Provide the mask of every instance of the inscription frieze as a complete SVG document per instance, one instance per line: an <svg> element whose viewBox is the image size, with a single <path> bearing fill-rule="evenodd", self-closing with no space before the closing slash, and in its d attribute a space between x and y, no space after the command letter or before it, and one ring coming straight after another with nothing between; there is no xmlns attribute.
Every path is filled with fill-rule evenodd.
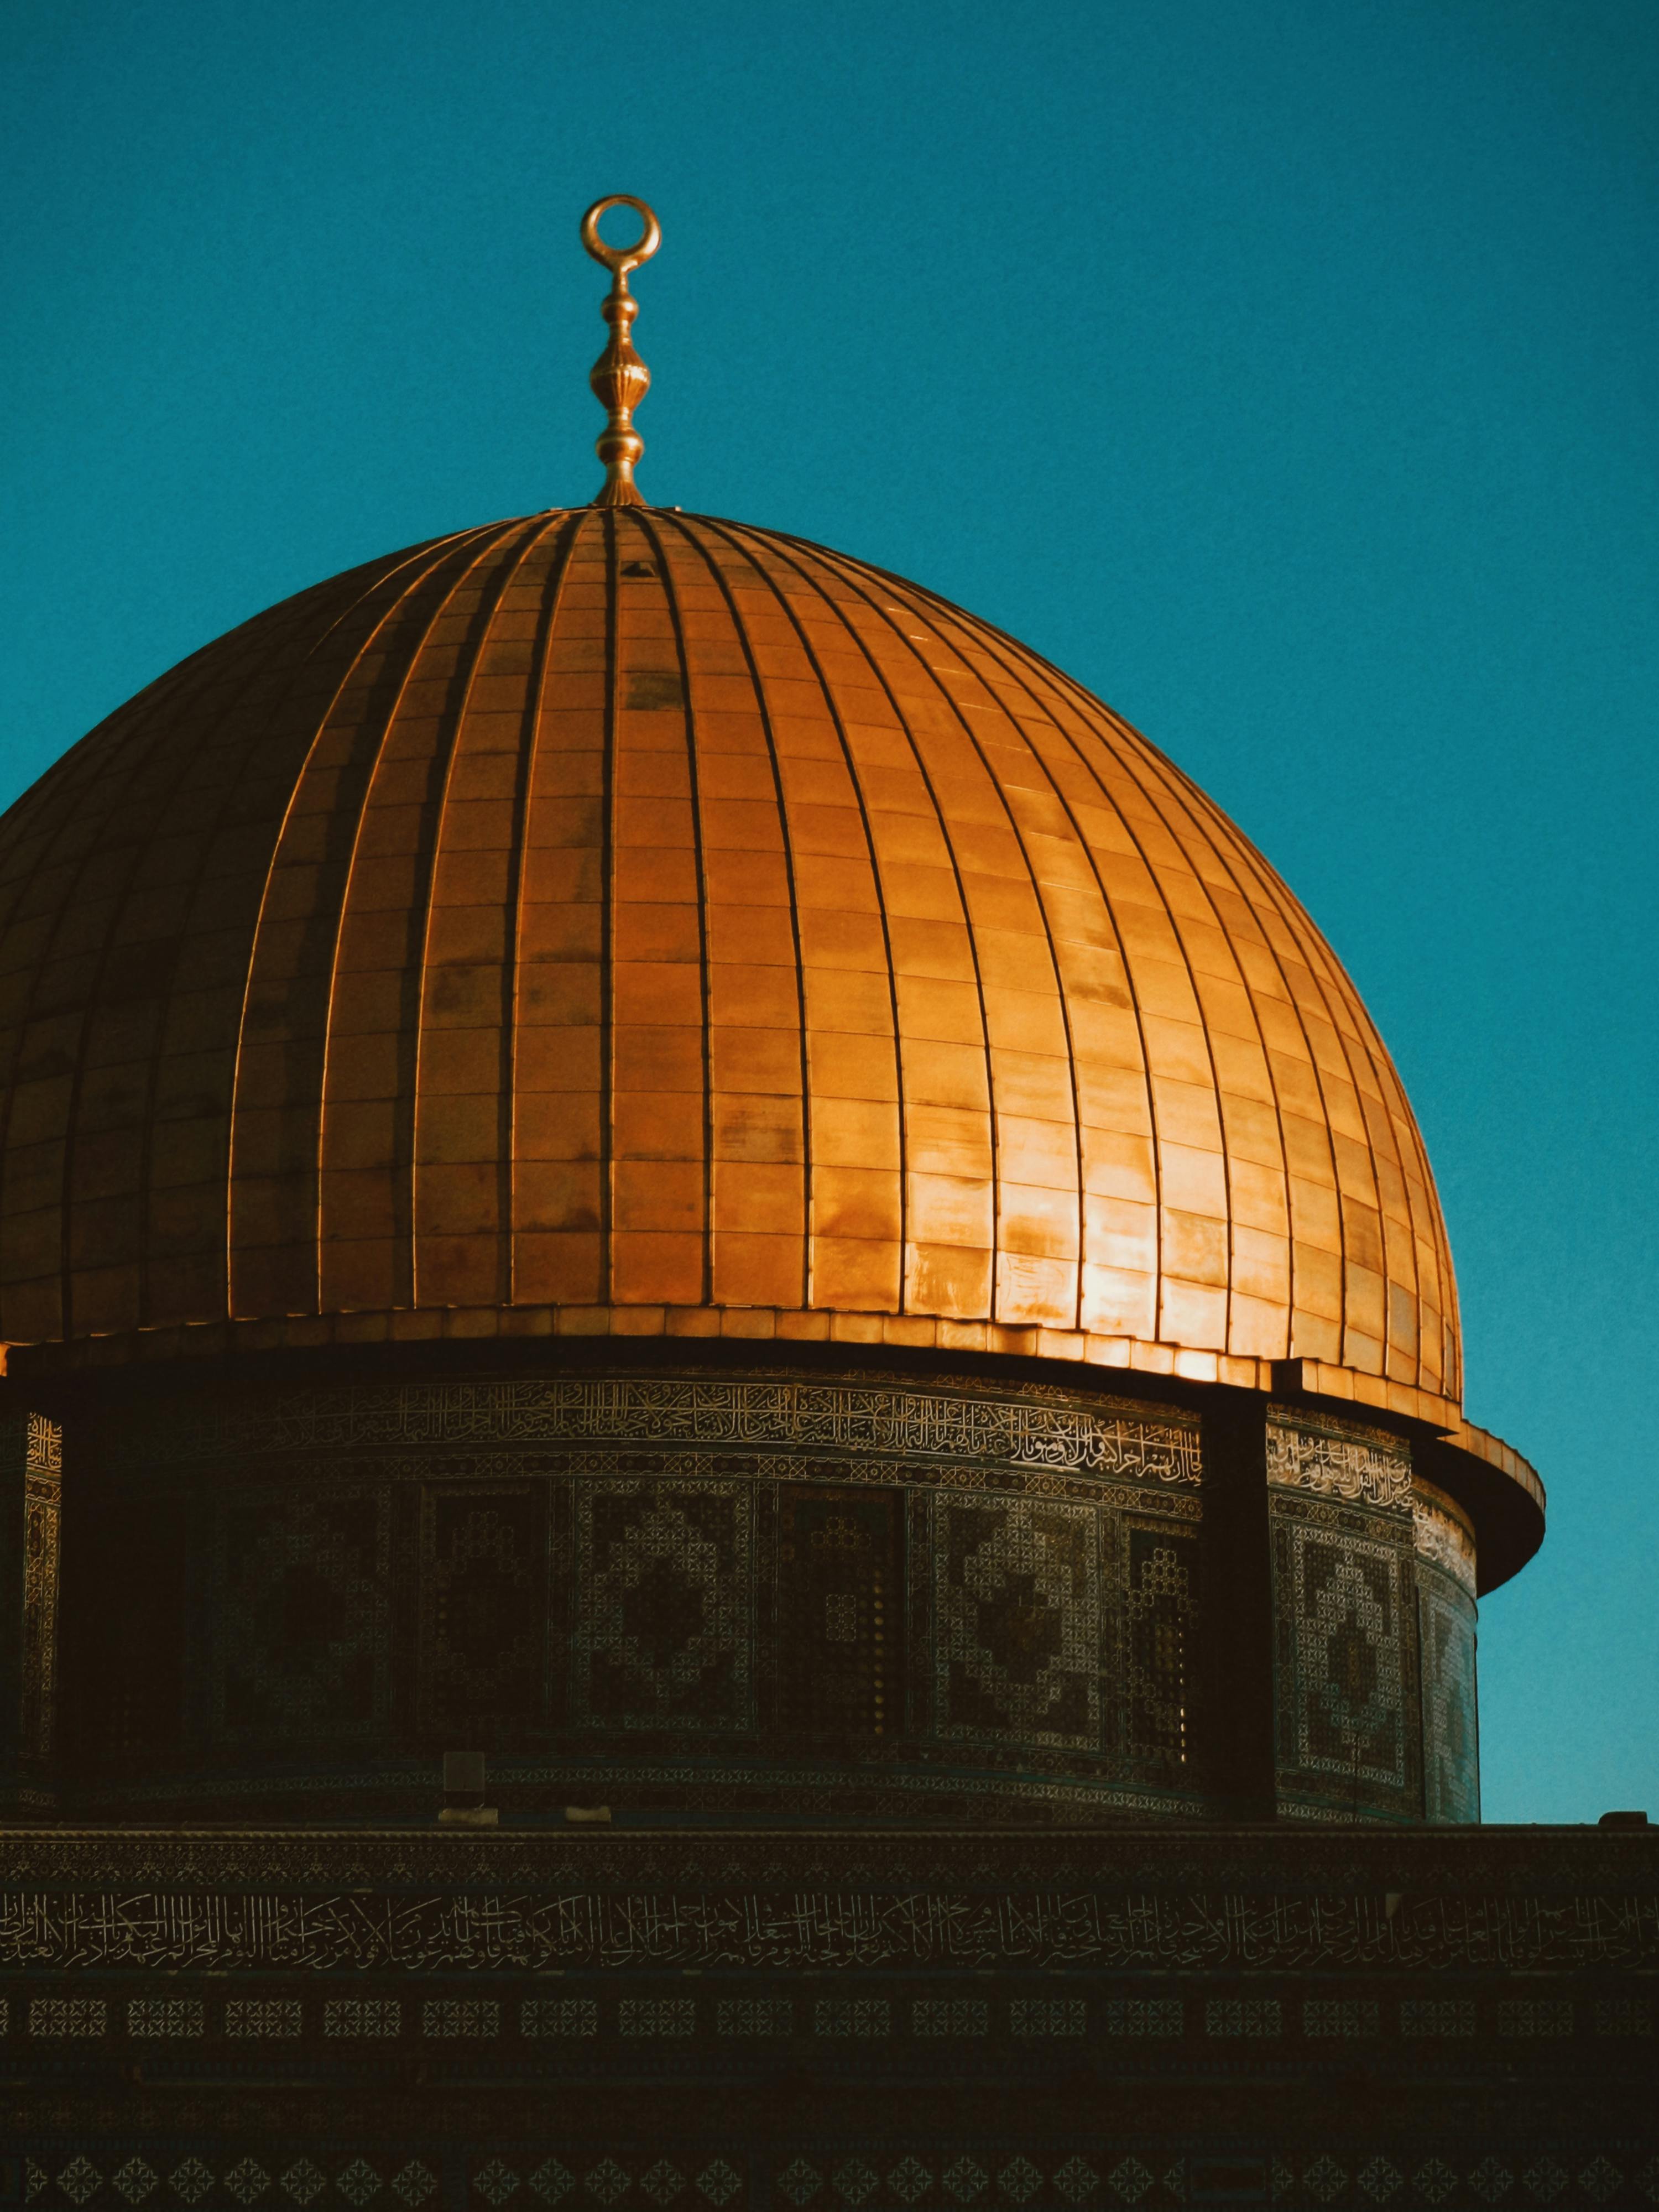
<svg viewBox="0 0 1659 2212"><path fill-rule="evenodd" d="M1267 1470L1269 1483L1393 1510L1408 1510L1413 1497L1409 1448L1378 1432L1348 1434L1273 1418L1267 1425Z"/></svg>
<svg viewBox="0 0 1659 2212"><path fill-rule="evenodd" d="M468 1894L0 1893L0 1969L178 1972L538 1971L720 1966L799 1970L996 1966L1200 1971L1648 1969L1659 1966L1659 1897L1401 1897L1328 1895L893 1891L602 1893L572 1890L495 1896Z"/></svg>
<svg viewBox="0 0 1659 2212"><path fill-rule="evenodd" d="M1414 1500L1414 1534L1417 1559L1438 1568L1452 1577L1472 1600L1476 1593L1476 1554L1473 1539L1461 1522L1420 1496Z"/></svg>
<svg viewBox="0 0 1659 2212"><path fill-rule="evenodd" d="M959 1389L780 1379L668 1378L517 1380L283 1392L267 1401L193 1407L120 1445L130 1463L438 1447L512 1445L558 1441L826 1451L1129 1478L1195 1487L1200 1477L1198 1427L1122 1406L975 1394Z"/></svg>

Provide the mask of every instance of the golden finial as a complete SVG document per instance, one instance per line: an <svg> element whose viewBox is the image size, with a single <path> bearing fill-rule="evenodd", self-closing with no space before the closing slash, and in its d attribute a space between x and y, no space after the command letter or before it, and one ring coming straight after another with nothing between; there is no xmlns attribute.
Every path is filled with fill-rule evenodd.
<svg viewBox="0 0 1659 2212"><path fill-rule="evenodd" d="M606 468L605 483L592 504L599 507L646 504L634 482L634 470L643 452L643 441L632 424L632 413L648 391L651 373L631 346L629 332L639 306L629 291L628 273L652 258L660 243L660 227L648 204L630 195L617 194L600 198L583 216L580 233L586 252L612 272L612 287L600 310L611 333L605 350L590 374L590 386L607 411L607 427L596 442L596 452ZM617 204L632 208L641 216L644 228L638 242L629 247L611 247L600 238L598 224L604 214Z"/></svg>

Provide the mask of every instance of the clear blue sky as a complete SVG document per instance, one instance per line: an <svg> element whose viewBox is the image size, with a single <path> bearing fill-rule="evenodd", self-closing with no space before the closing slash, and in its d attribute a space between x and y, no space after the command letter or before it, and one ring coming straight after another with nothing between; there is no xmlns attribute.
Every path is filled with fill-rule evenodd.
<svg viewBox="0 0 1659 2212"><path fill-rule="evenodd" d="M647 496L796 531L909 574L1018 634L1091 685L1192 771L1282 867L1350 965L1398 1060L1436 1162L1462 1281L1471 1415L1529 1454L1551 1488L1551 1535L1538 1561L1484 1608L1480 1659L1486 1816L1571 1820L1659 1802L1655 732L1659 634L1659 11L1651 0L981 0L978 3L391 0L11 0L0 75L5 656L0 802L167 664L266 604L347 565L444 530L591 495L599 276L576 246L576 217L603 191L634 191L659 207L666 243L639 282Z"/></svg>

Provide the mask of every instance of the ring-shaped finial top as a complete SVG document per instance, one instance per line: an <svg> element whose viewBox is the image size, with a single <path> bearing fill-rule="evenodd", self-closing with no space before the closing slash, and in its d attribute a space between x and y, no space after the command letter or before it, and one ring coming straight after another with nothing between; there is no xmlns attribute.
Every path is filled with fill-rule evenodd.
<svg viewBox="0 0 1659 2212"><path fill-rule="evenodd" d="M625 193L604 197L591 206L581 219L580 237L589 255L616 275L623 276L649 259L658 249L661 237L660 227L653 210L643 200ZM640 239L633 246L612 247L599 236L598 224L604 213L619 204L636 210L643 220L644 228Z"/></svg>

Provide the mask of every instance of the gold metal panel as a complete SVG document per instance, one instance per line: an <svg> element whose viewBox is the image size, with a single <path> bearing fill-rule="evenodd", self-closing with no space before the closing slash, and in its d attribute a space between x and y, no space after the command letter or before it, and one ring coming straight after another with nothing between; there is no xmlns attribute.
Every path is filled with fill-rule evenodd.
<svg viewBox="0 0 1659 2212"><path fill-rule="evenodd" d="M625 505L550 514L447 539L339 580L211 649L130 708L11 812L0 841L0 1064L14 1070L0 1140L0 1328L15 1338L250 1315L567 1310L664 1329L725 1312L829 1318L860 1342L988 1322L995 1342L1176 1372L1297 1356L1364 1387L1455 1397L1460 1366L1451 1263L1427 1162L1396 1073L1339 963L1262 859L1192 786L1097 700L973 618L822 548L704 519Z"/></svg>

